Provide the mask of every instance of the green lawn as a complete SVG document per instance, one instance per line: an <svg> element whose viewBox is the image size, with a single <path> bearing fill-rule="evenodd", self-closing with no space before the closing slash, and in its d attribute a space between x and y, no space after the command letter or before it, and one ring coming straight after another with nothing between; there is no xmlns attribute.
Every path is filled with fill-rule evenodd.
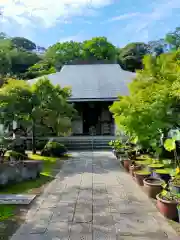
<svg viewBox="0 0 180 240"><path fill-rule="evenodd" d="M34 191L32 190L38 189L50 181L53 180L53 169L54 169L57 162L57 158L50 157L46 157L36 154L34 155L30 153L28 155L29 159L35 160L39 160L43 161L43 170L39 178L35 180L30 180L19 183L13 184L0 189L0 194L11 194L30 193ZM14 215L16 207L17 206L7 205L0 205L0 221L10 218Z"/></svg>

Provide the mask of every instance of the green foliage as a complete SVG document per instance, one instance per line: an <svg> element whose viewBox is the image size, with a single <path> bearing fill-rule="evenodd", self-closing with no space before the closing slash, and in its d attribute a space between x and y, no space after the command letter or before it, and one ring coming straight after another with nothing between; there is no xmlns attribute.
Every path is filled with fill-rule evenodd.
<svg viewBox="0 0 180 240"><path fill-rule="evenodd" d="M176 144L174 139L166 139L164 143L164 146L167 151L172 151L176 149Z"/></svg>
<svg viewBox="0 0 180 240"><path fill-rule="evenodd" d="M179 107L178 103L179 99L180 73L179 52L168 54L163 54L156 58L148 55L144 60L144 70L139 71L136 78L129 86L130 92L129 96L120 97L118 101L114 102L110 109L120 130L121 129L127 134L131 136L138 136L138 141L143 147L147 149L151 146L156 151L160 144L160 139L162 132L166 134L172 128L179 125L180 120Z"/></svg>
<svg viewBox="0 0 180 240"><path fill-rule="evenodd" d="M177 50L180 46L180 27L177 27L174 32L171 32L167 34L165 38L166 42L168 42L173 50Z"/></svg>
<svg viewBox="0 0 180 240"><path fill-rule="evenodd" d="M167 48L167 44L165 40L166 39L161 39L157 40L148 42L148 47L147 45L148 51L149 53L154 55L158 56L165 52L165 51Z"/></svg>
<svg viewBox="0 0 180 240"><path fill-rule="evenodd" d="M36 44L31 41L30 40L23 37L15 37L11 39L12 43L15 48L21 49L29 51L35 50L36 48Z"/></svg>
<svg viewBox="0 0 180 240"><path fill-rule="evenodd" d="M122 142L121 140L117 139L116 140L112 140L109 142L109 146L110 146L115 150L118 152L123 152L125 148L125 146Z"/></svg>
<svg viewBox="0 0 180 240"><path fill-rule="evenodd" d="M23 77L25 76L25 72L27 72L29 67L33 66L36 63L40 60L40 58L36 53L28 52L22 49L14 49L10 51L9 54L11 61L12 67L11 65L11 70L12 74L17 76L19 77Z"/></svg>
<svg viewBox="0 0 180 240"><path fill-rule="evenodd" d="M0 67L1 65L0 72L0 76L4 76L8 75L15 76L19 78L23 78L25 77L25 73L28 69L28 68L36 63L42 59L37 55L38 54L32 52L36 47L35 43L25 38L19 37L10 38L4 34L2 33L1 32L0 41Z"/></svg>
<svg viewBox="0 0 180 240"><path fill-rule="evenodd" d="M6 151L4 156L10 158L8 157L12 157L16 160L26 160L27 156L20 153L21 152L12 151L14 150L9 150L7 151Z"/></svg>
<svg viewBox="0 0 180 240"><path fill-rule="evenodd" d="M123 68L123 69L134 72L138 69L142 69L142 61L144 57L148 52L148 46L144 43L131 43L127 45L122 49L121 50L118 59L120 64Z"/></svg>
<svg viewBox="0 0 180 240"><path fill-rule="evenodd" d="M107 38L103 37L95 37L90 40L84 41L82 46L83 52L82 54L84 59L89 59L104 60L115 60L116 56L116 49L114 45L109 42L108 42Z"/></svg>
<svg viewBox="0 0 180 240"><path fill-rule="evenodd" d="M21 79L30 79L60 71L63 65L75 62L88 62L100 60L104 60L117 61L124 70L133 71L144 68L143 63L143 59L145 55L150 54L158 56L165 52L178 49L180 45L180 32L178 26L175 31L167 34L164 39L158 39L147 43L139 42L131 43L122 48L115 47L112 43L108 41L106 37L97 37L81 42L69 41L62 43L59 42L52 45L46 50L45 48L36 46L36 44L30 40L23 37L10 37L6 34L2 32L0 34L0 76L4 76L9 75ZM43 49L44 54L38 54L37 49Z"/></svg>
<svg viewBox="0 0 180 240"><path fill-rule="evenodd" d="M66 147L62 144L57 142L53 142L49 141L45 146L41 153L42 156L60 157L64 155L67 151Z"/></svg>
<svg viewBox="0 0 180 240"><path fill-rule="evenodd" d="M56 69L60 70L63 65L69 63L74 60L83 58L82 57L82 43L77 42L73 41L69 41L71 42L57 43L49 47L46 52L45 57L48 61L51 61Z"/></svg>
<svg viewBox="0 0 180 240"><path fill-rule="evenodd" d="M0 208L0 221L3 221L8 219L14 216L15 212L15 206L5 205L1 205Z"/></svg>
<svg viewBox="0 0 180 240"><path fill-rule="evenodd" d="M25 75L23 76L27 79L31 79L42 76L47 75L53 73L57 72L56 71L55 67L54 67L52 62L48 60L43 60L36 63L30 67L29 68Z"/></svg>
<svg viewBox="0 0 180 240"><path fill-rule="evenodd" d="M67 103L67 98L70 96L71 92L69 88L60 88L60 86L53 86L47 78L40 79L31 86L27 82L20 80L19 81L13 80L9 80L0 90L0 107L1 111L0 116L0 121L7 126L14 120L16 121L26 128L30 127L32 124L33 120L37 126L44 126L50 130L51 134L59 135L63 134L68 131L71 126L71 119L75 111L71 104Z"/></svg>

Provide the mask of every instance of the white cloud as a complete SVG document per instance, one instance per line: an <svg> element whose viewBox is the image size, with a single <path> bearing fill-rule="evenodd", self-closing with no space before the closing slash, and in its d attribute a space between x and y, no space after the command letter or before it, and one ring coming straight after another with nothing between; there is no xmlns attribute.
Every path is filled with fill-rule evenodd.
<svg viewBox="0 0 180 240"><path fill-rule="evenodd" d="M3 14L3 18L9 21L12 20L20 24L26 24L36 26L50 27L54 25L58 21L66 21L73 16L91 15L95 14L95 11L99 8L111 4L114 0L0 0L0 9L2 9Z"/></svg>
<svg viewBox="0 0 180 240"><path fill-rule="evenodd" d="M117 16L110 18L106 21L104 22L112 22L124 20L134 17L138 16L139 15L141 14L138 12L133 12L135 13L131 12L133 13L128 13Z"/></svg>

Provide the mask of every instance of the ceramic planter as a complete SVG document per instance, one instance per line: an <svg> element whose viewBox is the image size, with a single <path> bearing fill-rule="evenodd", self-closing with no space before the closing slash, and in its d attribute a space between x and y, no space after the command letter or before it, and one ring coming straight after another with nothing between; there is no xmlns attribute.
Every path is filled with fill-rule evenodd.
<svg viewBox="0 0 180 240"><path fill-rule="evenodd" d="M162 214L166 217L173 220L176 220L178 216L177 206L177 202L174 200L170 201L162 199L160 196L160 195L159 193L156 197L157 201L157 207Z"/></svg>
<svg viewBox="0 0 180 240"><path fill-rule="evenodd" d="M163 188L162 186L165 182L162 180L158 178L150 177L143 180L144 185L144 189L148 196L148 197L152 198L156 198L156 195L160 193L161 192Z"/></svg>
<svg viewBox="0 0 180 240"><path fill-rule="evenodd" d="M134 172L140 170L141 170L142 167L138 165L131 165L129 168L130 175L133 177L134 177Z"/></svg>
<svg viewBox="0 0 180 240"><path fill-rule="evenodd" d="M127 159L125 160L123 160L123 165L126 171L129 172L129 169L131 164L131 160Z"/></svg>
<svg viewBox="0 0 180 240"><path fill-rule="evenodd" d="M134 172L135 178L135 179L137 183L139 186L143 186L144 184L143 180L146 178L150 177L151 175L151 173L150 172L142 171L136 171Z"/></svg>
<svg viewBox="0 0 180 240"><path fill-rule="evenodd" d="M180 223L180 205L178 203L177 207L178 215L178 219Z"/></svg>
<svg viewBox="0 0 180 240"><path fill-rule="evenodd" d="M167 183L168 183L171 178L170 174L166 172L166 171L162 169L163 170L157 171L159 170L154 170L153 173L153 177L162 179L163 180Z"/></svg>

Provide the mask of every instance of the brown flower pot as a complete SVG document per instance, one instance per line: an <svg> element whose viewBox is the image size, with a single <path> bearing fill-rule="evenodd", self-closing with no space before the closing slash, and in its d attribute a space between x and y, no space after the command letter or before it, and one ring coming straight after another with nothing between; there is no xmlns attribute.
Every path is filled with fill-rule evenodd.
<svg viewBox="0 0 180 240"><path fill-rule="evenodd" d="M162 180L158 178L150 177L143 180L144 185L144 189L148 196L148 197L152 198L156 198L157 194L158 194L162 191L163 187L162 186L165 182Z"/></svg>
<svg viewBox="0 0 180 240"><path fill-rule="evenodd" d="M134 172L140 170L141 170L141 166L137 165L131 165L129 168L130 175L133 177L134 177Z"/></svg>
<svg viewBox="0 0 180 240"><path fill-rule="evenodd" d="M170 201L165 200L160 197L159 194L156 196L157 200L157 207L161 213L162 214L166 217L173 220L176 220L178 217L177 204L179 204L175 201L174 200Z"/></svg>
<svg viewBox="0 0 180 240"><path fill-rule="evenodd" d="M123 160L123 165L126 171L129 172L129 169L131 164L131 160L127 159L128 160Z"/></svg>
<svg viewBox="0 0 180 240"><path fill-rule="evenodd" d="M150 177L151 174L149 173L144 174L142 173L138 173L139 171L135 172L134 171L135 179L136 181L139 186L143 186L144 185L143 180L146 178Z"/></svg>

